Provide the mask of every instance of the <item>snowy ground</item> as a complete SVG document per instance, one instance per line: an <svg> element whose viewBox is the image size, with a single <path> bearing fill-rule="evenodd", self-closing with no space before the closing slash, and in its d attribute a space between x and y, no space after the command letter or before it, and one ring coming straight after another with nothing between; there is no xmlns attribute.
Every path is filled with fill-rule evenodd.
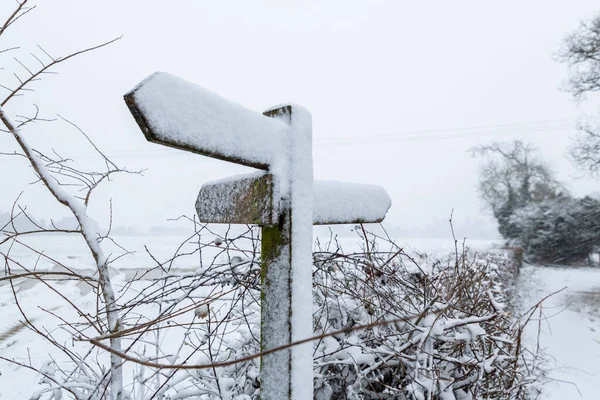
<svg viewBox="0 0 600 400"><path fill-rule="evenodd" d="M542 365L549 370L550 382L543 385L545 392L542 397L552 399L597 399L600 388L600 269L524 266L518 282L521 304L524 309L548 294L566 287L566 289L547 300L542 308L546 318L541 324L540 347L548 353ZM10 288L5 282L0 282L0 355L11 358L31 357L37 360L47 357L47 351L37 336L22 329ZM112 272L118 277L117 282L127 281L129 276L137 270L152 267L154 262L145 253L143 243L147 245L158 259L167 259L183 238L165 237L126 237L121 240L129 249L138 251L137 257L123 258ZM32 239L31 245L44 247L47 254L52 254L60 261L81 270L91 269L90 258L83 244L75 238L61 237L50 242ZM15 399L28 398L39 378L34 373L0 362L0 399ZM51 302L42 286L29 281L18 286L24 300L23 305L33 312L38 319L50 318L48 313L38 308L40 304L46 309L55 313L70 312L59 302ZM395 241L411 252L416 251L441 254L454 250L453 240L406 238ZM79 296L82 307L94 307L94 300L86 287L66 283L60 287L64 294ZM526 335L531 347L537 346L537 320L529 328ZM493 246L493 241L483 241L472 240L468 243L477 250L485 250ZM340 242L347 252L358 246L356 238L341 238ZM35 263L36 257L27 254L25 249L13 248L13 255L28 258L28 263ZM38 269L52 269L57 267L47 260L38 262ZM178 270L193 269L197 266L193 263L177 265Z"/></svg>
<svg viewBox="0 0 600 400"><path fill-rule="evenodd" d="M600 268L544 267L527 265L522 268L518 291L522 298L522 306L526 308L545 296L558 290L565 289L544 302L543 313L547 319L542 318L541 325L536 321L530 326L526 336L532 348L537 345L537 327L541 327L539 338L540 348L547 352L546 361L541 365L549 370L549 382L543 384L544 393L541 398L556 399L574 399L597 400L600 396Z"/></svg>

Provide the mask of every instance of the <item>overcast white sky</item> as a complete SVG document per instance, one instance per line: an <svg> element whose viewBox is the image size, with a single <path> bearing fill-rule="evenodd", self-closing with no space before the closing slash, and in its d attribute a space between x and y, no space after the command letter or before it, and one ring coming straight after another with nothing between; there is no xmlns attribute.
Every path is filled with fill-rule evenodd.
<svg viewBox="0 0 600 400"><path fill-rule="evenodd" d="M47 117L59 113L77 124L120 164L133 168L148 168L144 178L125 176L106 186L92 205L92 214L105 223L109 197L113 198L116 224L144 227L163 223L168 218L192 212L196 195L203 182L248 170L241 167L147 143L122 100L123 94L152 72L160 70L176 74L259 112L272 105L290 101L305 106L313 115L315 178L380 184L388 190L394 202L387 218L390 226L414 227L445 221L453 208L458 222L486 217L476 194L476 163L466 151L478 143L519 138L536 143L572 192L579 195L599 190L597 179L580 178L565 157L574 121L586 109L599 108L595 98L578 108L569 95L559 90L567 69L551 59L563 36L600 8L597 0L481 1L235 1L176 1L107 0L100 2L65 0L32 2L38 9L13 26L0 41L0 48L21 46L20 59L34 67L29 51L39 55L38 44L56 57L122 35L119 42L59 67L60 76L47 76L35 86L36 90L8 105L7 110L15 115L28 111L35 101ZM41 218L60 214L59 208L48 206L42 191L28 186L34 176L22 161L4 156L0 160L0 210L7 210L21 190L26 190L22 202ZM85 163L92 152L64 122L38 126L27 133L34 144L42 148L52 147ZM0 55L0 84L14 86L13 71L19 71L10 54ZM0 152L13 148L8 135L0 135ZM0 19L4 20L13 2L4 0L0 5Z"/></svg>

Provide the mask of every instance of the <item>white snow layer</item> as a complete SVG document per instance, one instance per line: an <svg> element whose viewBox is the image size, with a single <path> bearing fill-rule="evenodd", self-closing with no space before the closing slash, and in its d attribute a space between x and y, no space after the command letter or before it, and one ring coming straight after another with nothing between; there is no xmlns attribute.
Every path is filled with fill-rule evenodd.
<svg viewBox="0 0 600 400"><path fill-rule="evenodd" d="M307 201L311 201L309 196L312 195L313 211L313 224L338 224L364 222L379 222L383 220L391 205L391 200L385 189L377 185L348 183L335 181L314 181L312 194L304 186L301 190L301 197ZM236 175L205 183L203 187L235 182L263 176L267 172L261 171ZM273 202L277 211L280 198L274 198ZM299 212L294 205L295 214ZM275 197L280 193L276 190Z"/></svg>
<svg viewBox="0 0 600 400"><path fill-rule="evenodd" d="M314 197L313 220L315 224L335 224L359 222L379 222L384 218L391 205L391 199L385 190L380 186L365 184L357 184L333 181L314 181Z"/></svg>
<svg viewBox="0 0 600 400"><path fill-rule="evenodd" d="M292 297L291 301L292 317L292 341L297 341L313 336L312 315L313 300L312 295L312 251L313 229L312 225L313 205L312 119L311 114L304 108L294 105L292 109L291 121L291 154L289 174L290 178L292 217L292 255L291 259L292 279ZM293 399L311 399L313 395L312 342L292 347L292 374L291 378Z"/></svg>
<svg viewBox="0 0 600 400"><path fill-rule="evenodd" d="M221 184L225 184L242 181L251 179L260 178L268 173L264 171L253 171L255 172L241 174L231 175L223 178L207 181L201 186L216 186Z"/></svg>
<svg viewBox="0 0 600 400"><path fill-rule="evenodd" d="M137 85L131 92L140 110L158 139L165 142L198 149L226 158L247 160L250 164L268 166L273 162L281 146L280 141L288 139L289 128L283 121L267 117L224 98L206 89L164 72L156 72Z"/></svg>

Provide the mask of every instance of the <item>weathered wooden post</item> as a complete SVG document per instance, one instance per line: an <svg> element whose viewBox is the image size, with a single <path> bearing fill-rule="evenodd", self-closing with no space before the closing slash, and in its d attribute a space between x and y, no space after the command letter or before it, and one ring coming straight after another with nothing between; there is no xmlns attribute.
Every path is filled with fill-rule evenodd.
<svg viewBox="0 0 600 400"><path fill-rule="evenodd" d="M125 101L148 141L260 169L261 172L234 177L202 186L195 207L200 220L207 223L256 224L262 227L261 259L262 294L261 315L261 347L264 351L312 336L312 225L369 222L381 222L392 203L383 189L377 186L312 180L312 125L310 113L299 106L285 105L266 111L261 115L174 76L164 73L154 73L125 95ZM264 356L261 361L261 399L266 400L309 400L313 397L312 346L308 343Z"/></svg>

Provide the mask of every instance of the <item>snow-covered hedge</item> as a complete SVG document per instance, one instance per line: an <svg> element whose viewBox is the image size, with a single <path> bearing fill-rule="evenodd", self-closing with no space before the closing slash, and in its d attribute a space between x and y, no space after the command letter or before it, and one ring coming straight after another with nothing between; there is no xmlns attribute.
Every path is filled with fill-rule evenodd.
<svg viewBox="0 0 600 400"><path fill-rule="evenodd" d="M510 283L516 270L510 253L477 254L469 251L440 260L422 256L416 259L382 240L372 240L363 253L319 252L315 254L315 327L318 334L343 328L412 316L405 321L326 338L315 343L316 400L343 399L527 399L527 387L533 378L520 359L520 326L508 311ZM382 252L379 247L385 244L391 247Z"/></svg>
<svg viewBox="0 0 600 400"><path fill-rule="evenodd" d="M528 399L528 387L536 378L526 365L526 351L521 346L522 323L511 313L510 287L516 273L512 255L506 252L480 254L467 250L439 259L424 255L409 255L389 240L366 234L362 251L349 253L338 247L334 239L323 245L314 253L313 282L315 336L323 336L314 342L315 400L364 399L437 399L441 400L490 399ZM206 349L201 350L207 355L200 361L228 361L259 351L259 331L258 280L247 279L257 272L257 260L242 262L236 258L233 263L236 272L220 274L221 284L238 290L234 298L238 305L216 317L237 322L226 326L230 333L220 335L218 326L211 332L204 330L204 337L213 336L211 358ZM214 370L203 370L196 375L194 384L213 388L224 399L256 399L260 392L259 362L253 360ZM216 395L205 394L197 399L218 399ZM353 330L364 325L371 326L366 329ZM331 336L326 335L340 330L345 331Z"/></svg>
<svg viewBox="0 0 600 400"><path fill-rule="evenodd" d="M421 254L408 254L391 241L359 231L362 237L362 251L344 252L333 238L314 252L313 281L315 342L314 349L315 400L408 399L456 400L473 399L527 399L528 387L536 378L526 365L528 353L521 346L522 323L512 315L509 288L516 272L511 255L503 252L480 254L467 250L438 259ZM124 289L119 295L119 310L124 317L120 334L128 355L134 359L126 362L123 369L127 399L254 400L260 396L260 358L254 357L235 362L260 351L260 263L256 230L250 229L244 233L204 241L199 233L195 251L181 247L173 259L162 262L156 270L129 278L120 273L115 284ZM27 359L15 361L24 367L37 369L44 376L32 397L47 400L52 398L103 399L110 385L106 352L83 340L73 342L72 338L96 337L97 333L87 322L87 315L61 312L60 330L47 335L63 354L55 352L46 364L28 366ZM197 258L199 251L204 262L194 271L178 272L176 262L185 257ZM86 312L93 313L96 294L92 293L74 300ZM43 335L54 328L46 325L39 328ZM211 262L206 251L214 251ZM206 367L214 362L222 365Z"/></svg>

